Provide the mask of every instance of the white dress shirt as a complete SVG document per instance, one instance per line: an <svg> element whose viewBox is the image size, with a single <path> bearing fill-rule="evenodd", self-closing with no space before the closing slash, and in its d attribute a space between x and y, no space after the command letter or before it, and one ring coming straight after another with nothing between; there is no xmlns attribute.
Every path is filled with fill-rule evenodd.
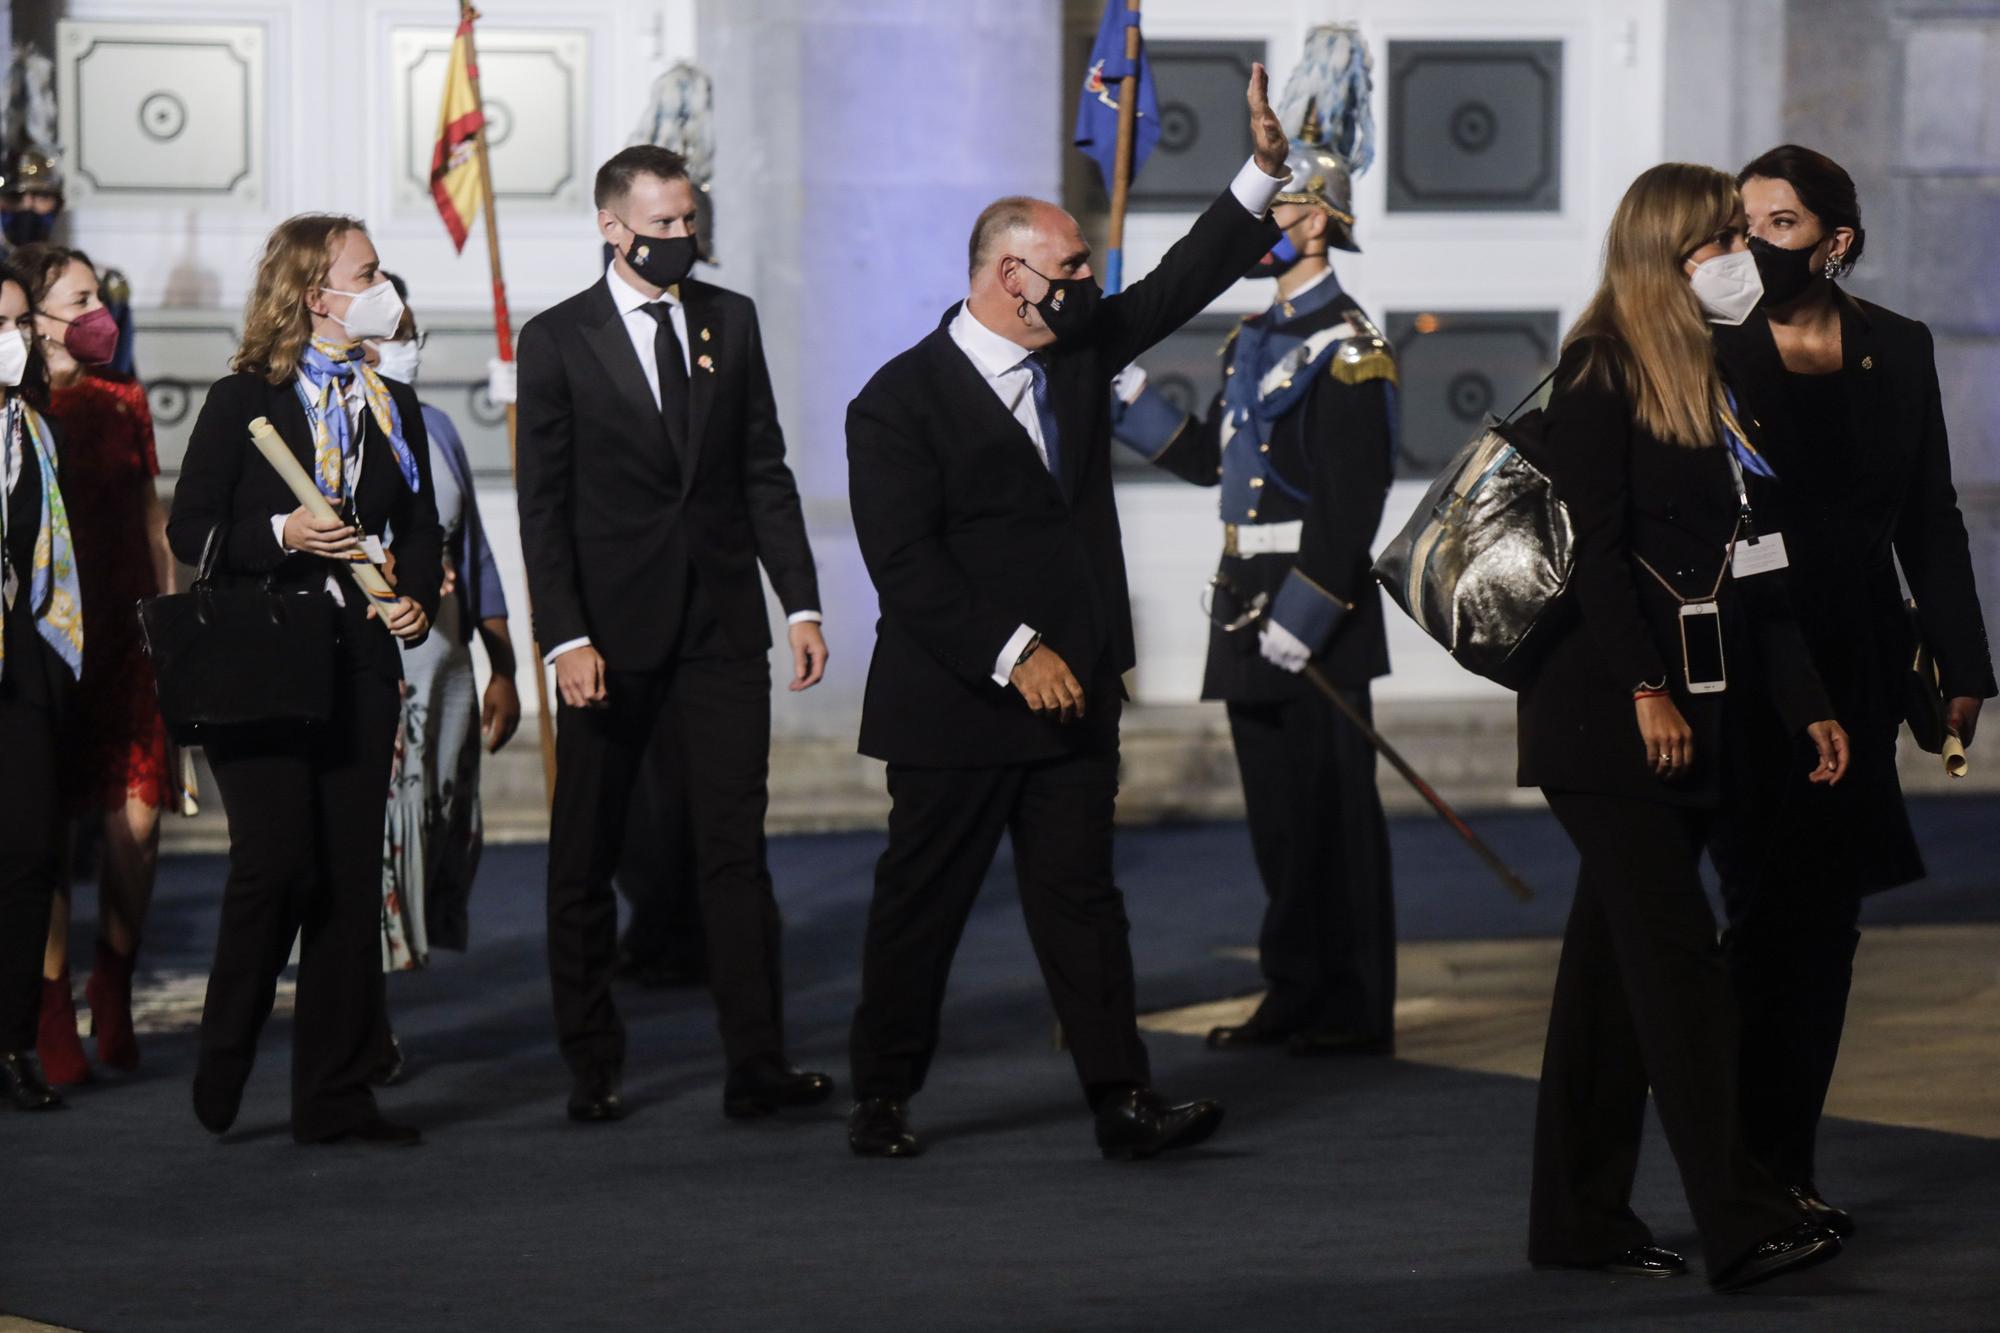
<svg viewBox="0 0 2000 1333"><path fill-rule="evenodd" d="M665 303L669 309L669 318L680 347L683 363L691 379L692 367L686 311L677 287L668 287L657 297L650 297L632 286L618 271L615 260L607 267L605 282L643 371L657 410L661 405L661 391L654 349L658 324L643 308L656 302ZM544 663L553 664L559 656L576 648L590 645L589 636L583 636L559 644L544 653ZM788 616L787 623L820 622L823 618L819 609L795 611Z"/></svg>
<svg viewBox="0 0 2000 1333"><path fill-rule="evenodd" d="M1026 365L1030 350L984 325L970 311L968 302L960 306L947 331L1010 414L1021 424L1046 468L1048 457L1032 395L1032 377ZM1290 177L1273 178L1264 173L1252 157L1229 185L1231 193L1248 212L1261 219ZM1037 631L1022 623L1000 649L994 661L993 681L1006 688L1017 660Z"/></svg>

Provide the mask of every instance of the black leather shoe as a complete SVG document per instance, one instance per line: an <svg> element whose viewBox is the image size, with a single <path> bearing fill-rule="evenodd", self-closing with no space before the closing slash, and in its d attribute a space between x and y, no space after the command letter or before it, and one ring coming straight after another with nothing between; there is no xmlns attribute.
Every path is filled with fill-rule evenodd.
<svg viewBox="0 0 2000 1333"><path fill-rule="evenodd" d="M1802 1186L1788 1186L1788 1192L1807 1220L1819 1224L1844 1241L1854 1234L1855 1224L1851 1214L1827 1202L1812 1182L1808 1181Z"/></svg>
<svg viewBox="0 0 2000 1333"><path fill-rule="evenodd" d="M579 1079L574 1086L567 1105L567 1115L573 1121L588 1123L617 1121L624 1118L626 1111L619 1094L617 1078L610 1075L600 1074Z"/></svg>
<svg viewBox="0 0 2000 1333"><path fill-rule="evenodd" d="M349 1129L318 1140L323 1144L339 1143L381 1147L411 1147L421 1145L422 1135L417 1128L391 1121L378 1115Z"/></svg>
<svg viewBox="0 0 2000 1333"><path fill-rule="evenodd" d="M1213 1050L1251 1050L1283 1045L1291 1035L1288 1031L1259 1021L1254 1017L1241 1025L1213 1027L1206 1036L1206 1045Z"/></svg>
<svg viewBox="0 0 2000 1333"><path fill-rule="evenodd" d="M737 1119L759 1118L770 1115L780 1109L813 1106L824 1102L835 1088L832 1078L822 1073L799 1070L780 1056L771 1055L757 1058L731 1071L725 1083L723 1109L726 1116Z"/></svg>
<svg viewBox="0 0 2000 1333"><path fill-rule="evenodd" d="M1771 1236L1729 1265L1711 1279L1711 1285L1719 1292L1730 1293L1739 1292L1785 1273L1802 1270L1833 1259L1842 1249L1841 1239L1816 1222L1801 1222Z"/></svg>
<svg viewBox="0 0 2000 1333"><path fill-rule="evenodd" d="M1292 1034L1286 1043L1287 1055L1297 1058L1340 1056L1392 1056L1394 1052L1393 1037L1368 1037L1353 1033L1329 1029L1309 1029Z"/></svg>
<svg viewBox="0 0 2000 1333"><path fill-rule="evenodd" d="M1098 1105L1095 1115L1096 1141L1106 1159L1128 1161L1149 1158L1163 1152L1194 1146L1208 1139L1220 1125L1225 1111L1220 1103L1205 1100L1173 1106L1151 1088L1136 1088L1111 1095Z"/></svg>
<svg viewBox="0 0 2000 1333"><path fill-rule="evenodd" d="M0 1054L0 1079L4 1079L9 1100L17 1109L30 1111L60 1109L65 1105L61 1096L45 1082L30 1050Z"/></svg>
<svg viewBox="0 0 2000 1333"><path fill-rule="evenodd" d="M870 1098L855 1104L848 1118L848 1139L851 1150L856 1156L883 1158L907 1158L922 1155L923 1144L909 1124L905 1103L891 1098Z"/></svg>
<svg viewBox="0 0 2000 1333"><path fill-rule="evenodd" d="M212 1134L220 1135L229 1131L237 1117L244 1089L241 1081L225 1079L198 1067L192 1085L193 1108L199 1122Z"/></svg>
<svg viewBox="0 0 2000 1333"><path fill-rule="evenodd" d="M1678 1253L1655 1246L1634 1247L1600 1262L1584 1263L1536 1264L1536 1268L1587 1271L1616 1276L1637 1277L1672 1277L1685 1275L1687 1271L1686 1260Z"/></svg>

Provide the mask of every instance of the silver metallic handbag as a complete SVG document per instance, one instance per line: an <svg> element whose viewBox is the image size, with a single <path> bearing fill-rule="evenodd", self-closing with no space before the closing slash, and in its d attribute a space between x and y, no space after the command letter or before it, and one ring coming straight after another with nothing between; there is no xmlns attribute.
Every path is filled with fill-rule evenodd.
<svg viewBox="0 0 2000 1333"><path fill-rule="evenodd" d="M1381 553L1372 570L1391 598L1460 664L1479 675L1516 689L1533 669L1536 644L1547 637L1574 567L1574 537L1568 509L1556 495L1546 469L1536 462L1546 430L1540 408L1491 423L1451 460L1402 530Z"/></svg>

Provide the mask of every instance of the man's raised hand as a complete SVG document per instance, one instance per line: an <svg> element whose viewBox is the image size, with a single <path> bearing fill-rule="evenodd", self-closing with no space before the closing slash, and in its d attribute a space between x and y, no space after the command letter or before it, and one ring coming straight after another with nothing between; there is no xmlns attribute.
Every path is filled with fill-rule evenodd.
<svg viewBox="0 0 2000 1333"><path fill-rule="evenodd" d="M1275 178L1286 176L1285 163L1289 153L1289 144L1285 130L1268 102L1268 74L1262 63L1254 63L1247 92L1256 165L1268 176Z"/></svg>

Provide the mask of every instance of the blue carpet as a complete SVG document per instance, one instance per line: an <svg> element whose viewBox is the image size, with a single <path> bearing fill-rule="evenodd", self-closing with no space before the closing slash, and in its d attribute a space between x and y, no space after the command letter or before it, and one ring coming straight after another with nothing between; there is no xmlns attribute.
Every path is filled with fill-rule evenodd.
<svg viewBox="0 0 2000 1333"><path fill-rule="evenodd" d="M946 1010L946 1044L916 1113L933 1151L917 1163L857 1162L844 1151L839 1107L749 1127L723 1122L710 1006L701 992L620 992L631 1031L627 1123L583 1130L561 1120L566 1078L553 1047L540 935L542 847L491 848L474 905L474 950L389 984L414 1074L383 1103L429 1131L427 1147L403 1154L293 1147L284 1126L287 1022L274 1021L237 1130L217 1144L187 1111L190 1036L153 1037L140 1075L79 1091L59 1116L0 1116L0 1152L13 1221L0 1231L0 1310L90 1330L617 1328L1191 1329L1733 1327L1992 1329L2000 1145L1958 1136L1835 1122L1825 1152L1866 1229L1841 1262L1758 1295L1722 1301L1693 1280L1652 1284L1530 1272L1522 1261L1532 1084L1397 1062L1308 1062L1212 1056L1191 1039L1152 1038L1159 1084L1170 1093L1224 1096L1231 1120L1209 1150L1130 1168L1097 1161L1067 1060L1050 1051L1048 1015L1003 860L967 931ZM1213 953L1252 939L1259 896L1242 827L1224 824L1125 831L1119 855L1147 1008L1205 999L1255 985L1254 967ZM802 1061L845 1077L844 1045L876 834L777 839L771 857L786 912L792 1043ZM1392 825L1404 939L1546 935L1559 931L1575 862L1546 815L1520 812L1475 821L1542 896L1516 906L1434 820ZM1989 849L1994 801L1917 802L1932 879L1870 903L1875 922L1992 920L2000 913ZM212 944L221 861L191 856L165 866L145 963L156 970L199 970ZM1691 1226L1665 1149L1655 1134L1642 1167L1637 1200L1665 1243L1692 1245Z"/></svg>

